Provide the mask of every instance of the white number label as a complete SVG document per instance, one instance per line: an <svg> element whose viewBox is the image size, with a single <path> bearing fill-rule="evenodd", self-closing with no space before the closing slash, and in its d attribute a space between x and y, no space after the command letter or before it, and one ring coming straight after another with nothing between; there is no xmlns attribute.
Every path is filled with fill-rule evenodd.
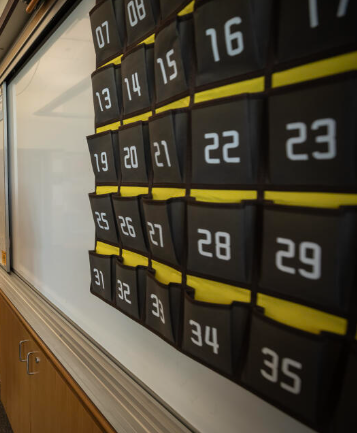
<svg viewBox="0 0 357 433"><path fill-rule="evenodd" d="M96 218L97 222L99 228L107 231L108 229L109 231L109 224L106 218L106 213L102 212L102 213L95 211ZM100 224L103 223L104 225Z"/></svg>
<svg viewBox="0 0 357 433"><path fill-rule="evenodd" d="M95 276L95 281L94 279L95 284L101 287L102 287L103 291L105 288L104 281L104 277L103 272L99 270L96 268L93 269Z"/></svg>
<svg viewBox="0 0 357 433"><path fill-rule="evenodd" d="M123 150L125 155L124 156L124 164L125 168L129 169L134 168L134 169L138 168L138 163L137 150L135 146L132 146L128 147L124 147Z"/></svg>
<svg viewBox="0 0 357 433"><path fill-rule="evenodd" d="M139 83L138 74L136 71L131 77L132 79L132 89L133 93L137 93L140 97L141 95L141 88ZM130 79L126 78L124 80L126 84L127 89L128 97L130 101L132 100L132 96L130 86L129 80Z"/></svg>
<svg viewBox="0 0 357 433"><path fill-rule="evenodd" d="M302 242L299 246L299 258L300 262L312 267L311 271L307 271L304 269L298 268L297 270L300 275L308 279L317 280L321 278L321 253L322 251L320 245L312 242ZM295 252L296 248L295 244L292 240L278 237L276 240L278 244L287 246L287 250L279 251L276 253L275 260L276 267L283 272L291 274L296 274L296 269L283 264L283 259L286 259L295 257Z"/></svg>
<svg viewBox="0 0 357 433"><path fill-rule="evenodd" d="M118 291L118 295L119 299L123 300L129 304L131 304L131 300L129 299L130 293L130 286L126 283L124 283L118 279L117 282Z"/></svg>
<svg viewBox="0 0 357 433"><path fill-rule="evenodd" d="M109 89L108 88L104 88L101 93L104 98L105 105L104 106L105 109L109 109L112 107L111 102ZM96 92L96 96L98 100L99 108L100 106L100 111L104 111L101 99L101 96L99 92Z"/></svg>
<svg viewBox="0 0 357 433"><path fill-rule="evenodd" d="M149 226L149 231L150 239L152 244L157 246L164 247L162 231L162 226L159 224L152 224L151 222L147 222L148 228ZM159 238L157 242L155 239L154 240L156 230L155 230L156 228L158 232L158 236Z"/></svg>
<svg viewBox="0 0 357 433"><path fill-rule="evenodd" d="M280 387L289 392L296 395L300 394L302 386L301 378L294 372L290 371L290 367L301 370L303 368L301 363L289 358L283 358L281 362L281 370L284 375L293 380L293 385L290 385L282 381L279 382ZM264 359L264 364L269 370L269 371L260 368L260 372L265 379L273 383L277 383L279 379L279 355L274 351L266 347L262 348L262 354L270 357L270 359Z"/></svg>
<svg viewBox="0 0 357 433"><path fill-rule="evenodd" d="M177 65L175 60L171 59L171 57L174 53L174 49L170 49L166 54L166 58L167 66L168 68L172 68L172 72L169 76L169 81L171 81L175 79L178 75L177 69ZM168 83L167 75L166 72L164 62L162 58L157 58L157 62L160 66L161 72L163 77L163 81L165 85Z"/></svg>
<svg viewBox="0 0 357 433"><path fill-rule="evenodd" d="M132 218L128 217L118 216L119 222L120 220L120 225L122 233L126 236L129 236L134 238L136 237L136 233L134 227L131 223L132 223Z"/></svg>
<svg viewBox="0 0 357 433"><path fill-rule="evenodd" d="M94 152L94 156L96 163L97 172L103 171L104 172L108 171L108 165L107 156L106 152L102 152L99 154L95 153ZM101 165L100 167L99 163L100 161ZM100 159L99 160L99 156L100 154Z"/></svg>
<svg viewBox="0 0 357 433"><path fill-rule="evenodd" d="M153 306L152 313L155 316L159 318L163 324L165 324L165 320L164 313L163 305L161 301L155 294L151 294L151 299L153 299L152 306Z"/></svg>
<svg viewBox="0 0 357 433"><path fill-rule="evenodd" d="M233 140L229 142L222 145L222 153L223 161L227 163L240 163L240 157L235 157L229 156L229 150L234 148L238 148L239 144L239 135L238 131L232 130L228 130L230 131L225 131L221 134L224 138L229 137ZM207 140L212 140L212 143L205 146L204 153L205 162L208 164L220 164L222 159L212 157L210 152L219 149L219 135L216 133L206 133L203 137Z"/></svg>
<svg viewBox="0 0 357 433"><path fill-rule="evenodd" d="M231 259L231 238L229 233L220 231L217 231L214 236L215 240L215 254L218 259L228 261ZM213 257L213 253L209 251L205 251L204 248L205 245L212 245L212 235L210 231L205 229L198 229L197 232L203 235L205 239L198 239L198 250L201 255L208 257Z"/></svg>
<svg viewBox="0 0 357 433"><path fill-rule="evenodd" d="M211 347L214 354L218 354L219 350L218 337L217 328L212 327L208 326L205 326L204 339L204 343ZM193 336L191 336L191 341L198 346L202 347L203 345L202 333L202 329L201 325L197 322L193 320L189 320L189 323L192 327L191 332ZM212 335L212 338L209 337Z"/></svg>
<svg viewBox="0 0 357 433"><path fill-rule="evenodd" d="M240 54L244 49L243 36L242 32L238 31L232 32L232 26L241 24L242 21L240 17L233 17L225 23L224 27L225 41L226 50L228 55L232 57ZM219 62L220 58L217 40L217 32L215 28L210 28L206 30L205 35L210 37L213 56L215 62Z"/></svg>
<svg viewBox="0 0 357 433"><path fill-rule="evenodd" d="M161 155L160 146L158 142L154 142L153 145L156 150L154 155L155 159L155 163L157 167L164 167L165 165L165 163L159 161L159 156ZM166 165L171 168L171 164L168 149L167 143L165 140L161 140L160 143L163 148L165 155L166 161Z"/></svg>
<svg viewBox="0 0 357 433"><path fill-rule="evenodd" d="M336 122L333 118L317 119L311 125L311 130L316 131L321 128L326 128L326 134L318 136L315 139L316 143L322 143L326 144L326 152L316 151L312 152L312 158L319 160L328 160L336 158ZM286 152L288 159L295 161L308 160L310 156L306 153L294 153L294 146L305 142L307 138L307 127L305 123L301 122L294 122L286 125L286 129L290 131L295 130L299 131L299 135L296 137L289 138L286 143Z"/></svg>
<svg viewBox="0 0 357 433"><path fill-rule="evenodd" d="M104 21L101 25L97 27L95 31L97 40L98 47L101 49L103 48L105 44L109 44L110 43L109 32L109 26L108 21ZM102 28L106 30L106 43L105 41Z"/></svg>
<svg viewBox="0 0 357 433"><path fill-rule="evenodd" d="M319 26L319 22L318 9L317 0L308 0L309 4L309 14L310 26L311 28L315 28ZM349 2L349 0L340 0L338 6L337 10L336 15L337 18L341 18L345 16L346 15Z"/></svg>
<svg viewBox="0 0 357 433"><path fill-rule="evenodd" d="M144 0L132 0L128 3L127 8L129 20L131 27L132 27L136 26L138 22L143 20L146 16L146 12L144 4Z"/></svg>

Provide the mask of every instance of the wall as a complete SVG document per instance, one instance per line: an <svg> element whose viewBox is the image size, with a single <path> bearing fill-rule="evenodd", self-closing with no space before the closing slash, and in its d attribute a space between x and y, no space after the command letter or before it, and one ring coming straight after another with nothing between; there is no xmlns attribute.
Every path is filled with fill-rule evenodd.
<svg viewBox="0 0 357 433"><path fill-rule="evenodd" d="M94 228L87 194L94 189L94 180L85 136L94 133L94 119L90 75L96 66L88 14L95 0L84 0L74 12L12 81L9 88L9 101L11 160L12 226L13 265L16 270L163 399L200 431L207 433L222 432L306 433L309 429L243 389L176 351L154 335L90 294L90 276L87 250L94 248Z"/></svg>

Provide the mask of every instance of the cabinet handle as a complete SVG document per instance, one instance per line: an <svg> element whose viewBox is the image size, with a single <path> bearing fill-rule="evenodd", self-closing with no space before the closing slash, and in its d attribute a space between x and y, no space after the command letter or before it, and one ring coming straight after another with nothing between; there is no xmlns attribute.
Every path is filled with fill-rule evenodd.
<svg viewBox="0 0 357 433"><path fill-rule="evenodd" d="M26 362L26 358L23 359L22 356L22 344L26 342L28 342L31 340L23 340L19 342L19 358L20 362Z"/></svg>
<svg viewBox="0 0 357 433"><path fill-rule="evenodd" d="M27 355L26 362L27 360L27 374L30 375L34 375L38 373L39 372L30 372L29 367L29 360L31 355L39 352L35 351L32 351L34 352L29 352ZM35 362L38 363L40 362L40 358L36 356L35 358Z"/></svg>

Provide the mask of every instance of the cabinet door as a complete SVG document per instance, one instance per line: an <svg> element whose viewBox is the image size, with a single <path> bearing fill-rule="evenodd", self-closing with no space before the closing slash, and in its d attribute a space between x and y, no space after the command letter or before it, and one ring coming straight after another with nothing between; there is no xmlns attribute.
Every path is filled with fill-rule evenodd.
<svg viewBox="0 0 357 433"><path fill-rule="evenodd" d="M26 372L26 362L20 362L19 357L19 342L23 340L31 340L30 336L20 322L14 313L0 296L0 350L1 388L1 399L3 403L14 433L30 433L30 384L29 377ZM22 359L26 358L26 354L32 349L32 342L28 341L22 344Z"/></svg>
<svg viewBox="0 0 357 433"><path fill-rule="evenodd" d="M38 433L98 433L102 432L81 402L49 360L40 349L37 345L34 345L33 353L30 357L29 367L31 372L36 374L30 376L31 382L31 431ZM38 357L38 363L35 362Z"/></svg>

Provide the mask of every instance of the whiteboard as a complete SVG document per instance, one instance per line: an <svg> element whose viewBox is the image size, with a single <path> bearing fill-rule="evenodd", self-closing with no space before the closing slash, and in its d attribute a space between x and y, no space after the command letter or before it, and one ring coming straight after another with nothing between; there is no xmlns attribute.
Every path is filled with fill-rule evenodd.
<svg viewBox="0 0 357 433"><path fill-rule="evenodd" d="M192 425L203 433L230 432L305 433L311 430L247 391L180 353L141 326L90 294L90 275L88 250L93 249L95 230L87 193L94 190L94 178L85 136L94 133L94 117L90 75L95 67L95 57L92 43L88 13L94 5L95 0L83 0L73 13L57 30L13 80L9 85L9 118L12 213L13 268L34 286Z"/></svg>

